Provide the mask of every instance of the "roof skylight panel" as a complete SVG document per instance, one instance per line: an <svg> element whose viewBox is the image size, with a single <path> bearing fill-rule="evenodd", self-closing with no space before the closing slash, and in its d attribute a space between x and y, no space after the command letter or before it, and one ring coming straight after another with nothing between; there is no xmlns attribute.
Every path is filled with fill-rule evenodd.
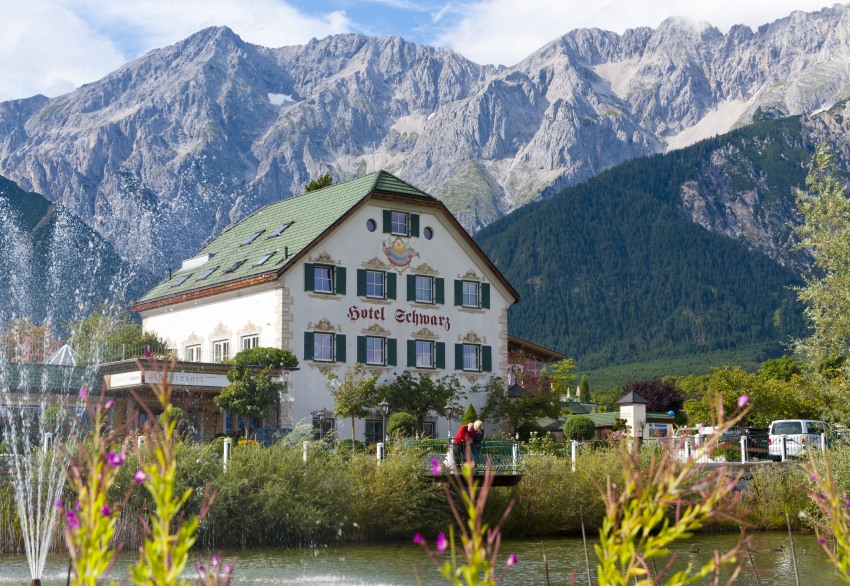
<svg viewBox="0 0 850 586"><path fill-rule="evenodd" d="M216 267L209 269L205 270L196 280L197 281L204 280L208 278L213 272L219 268L217 265Z"/></svg>
<svg viewBox="0 0 850 586"><path fill-rule="evenodd" d="M188 273L177 278L177 279L174 284L171 285L172 288L177 287L181 285L187 281L192 275L192 273Z"/></svg>
<svg viewBox="0 0 850 586"><path fill-rule="evenodd" d="M271 238L279 236L281 234L295 222L293 221L289 221L280 226L280 227L271 234L270 234L268 238Z"/></svg>
<svg viewBox="0 0 850 586"><path fill-rule="evenodd" d="M274 251L269 253L265 254L258 259L252 266L257 267L255 266L260 266L262 265L272 257L275 253Z"/></svg>
<svg viewBox="0 0 850 586"><path fill-rule="evenodd" d="M244 241L240 245L243 246L250 244L260 236L265 230L260 230L255 232L251 235Z"/></svg>
<svg viewBox="0 0 850 586"><path fill-rule="evenodd" d="M231 273L235 271L243 265L247 260L248 259L244 259L237 261L227 269L222 273Z"/></svg>

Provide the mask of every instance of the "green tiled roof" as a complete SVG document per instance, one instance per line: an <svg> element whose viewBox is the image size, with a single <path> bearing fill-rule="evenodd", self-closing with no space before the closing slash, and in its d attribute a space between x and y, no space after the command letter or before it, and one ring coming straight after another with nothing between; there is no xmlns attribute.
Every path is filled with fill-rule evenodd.
<svg viewBox="0 0 850 586"><path fill-rule="evenodd" d="M349 181L270 204L229 227L195 254L192 258L210 255L208 260L191 268L177 270L145 294L139 302L169 297L255 276L281 272L289 262L366 196L376 191L434 201L434 198L385 171L379 171ZM269 252L271 257L260 266L254 265ZM280 235L273 236L281 227L292 222ZM258 231L260 235L246 245L247 240ZM225 272L240 261L244 262L231 272ZM205 278L199 280L209 269L215 269Z"/></svg>
<svg viewBox="0 0 850 586"><path fill-rule="evenodd" d="M620 415L619 411L612 411L608 412L581 414L582 416L590 418L597 427L602 427L613 426L616 420ZM545 430L558 430L563 429L565 423L565 419L540 418L537 423ZM647 413L647 418L654 420L665 420L674 421L674 417L664 413Z"/></svg>

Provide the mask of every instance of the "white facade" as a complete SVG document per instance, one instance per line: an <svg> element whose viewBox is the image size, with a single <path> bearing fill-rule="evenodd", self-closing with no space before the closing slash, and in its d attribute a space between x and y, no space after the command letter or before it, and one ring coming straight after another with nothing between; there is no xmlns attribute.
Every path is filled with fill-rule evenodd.
<svg viewBox="0 0 850 586"><path fill-rule="evenodd" d="M438 377L455 373L467 388L507 374L507 309L515 297L440 206L419 204L414 201L371 198L355 209L274 281L141 311L144 329L166 339L182 360L219 361L225 351L232 358L246 343L290 349L299 360L299 369L290 376L291 403L283 403L283 426L312 422L312 414L321 408L330 415L335 406L327 384L328 373L342 374L362 357L363 339L371 337L368 370L381 373L383 382L408 369ZM382 233L382 220L387 211L418 216L418 237ZM417 339L423 352L429 348L436 354L441 346L445 362L430 368L409 367L408 351ZM371 271L369 278L383 279L384 295L395 280L395 299L359 295L364 272ZM469 305L479 304L489 295L489 308L455 306L455 281L466 282ZM430 283L433 303L408 301L409 276L419 277L420 297L428 297L424 287ZM478 368L456 369L456 345L472 360L478 351ZM326 340L344 343L344 361L337 347L333 356L323 355ZM341 438L351 438L350 420L336 419L335 426ZM437 437L445 437L448 431L446 419L435 417ZM306 289L321 289L323 276L330 276L335 292L325 293ZM483 394L470 395L468 400L479 410L485 402ZM394 345L396 364L380 364L381 345L385 363ZM365 425L362 419L356 423L356 439L364 440ZM442 304L435 299L438 289L442 289ZM344 272L344 294L339 290ZM366 419L381 420L378 414ZM457 428L456 417L451 432Z"/></svg>

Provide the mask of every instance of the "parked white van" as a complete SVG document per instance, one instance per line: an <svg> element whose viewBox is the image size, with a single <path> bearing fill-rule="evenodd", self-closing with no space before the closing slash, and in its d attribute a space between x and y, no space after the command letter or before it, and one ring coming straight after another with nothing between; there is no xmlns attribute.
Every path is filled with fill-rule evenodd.
<svg viewBox="0 0 850 586"><path fill-rule="evenodd" d="M780 458L782 450L781 444L783 435L786 435L786 455L790 457L804 454L808 446L820 449L821 434L829 434L829 425L823 421L794 419L792 420L778 420L771 422L768 433L768 452L771 457Z"/></svg>

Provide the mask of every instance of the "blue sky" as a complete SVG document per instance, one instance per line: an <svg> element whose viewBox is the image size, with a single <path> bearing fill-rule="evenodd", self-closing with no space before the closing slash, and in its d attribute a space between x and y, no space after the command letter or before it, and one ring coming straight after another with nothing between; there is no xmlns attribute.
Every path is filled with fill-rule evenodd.
<svg viewBox="0 0 850 586"><path fill-rule="evenodd" d="M2 0L4 31L0 39L0 100L22 98L41 93L54 97L97 79L150 50L176 42L207 26L227 25L248 42L271 47L303 43L332 34L352 32L378 36L397 35L417 43L453 49L475 62L513 65L548 42L576 28L594 26L618 32L637 26L656 26L667 17L676 16L711 23L725 32L733 24L743 23L753 27L784 17L794 10L815 11L826 4L821 0L713 0L702 2L674 0L237 0Z"/></svg>

